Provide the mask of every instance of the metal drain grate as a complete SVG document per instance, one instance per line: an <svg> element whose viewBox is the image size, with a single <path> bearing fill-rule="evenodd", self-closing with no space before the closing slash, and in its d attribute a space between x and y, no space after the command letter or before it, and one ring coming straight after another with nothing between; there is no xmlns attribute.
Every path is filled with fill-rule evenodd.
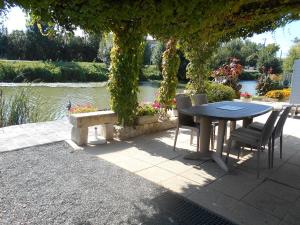
<svg viewBox="0 0 300 225"><path fill-rule="evenodd" d="M152 200L160 209L178 220L183 225L235 225L235 224L220 216L215 214L180 196L171 192L167 191L159 196Z"/></svg>

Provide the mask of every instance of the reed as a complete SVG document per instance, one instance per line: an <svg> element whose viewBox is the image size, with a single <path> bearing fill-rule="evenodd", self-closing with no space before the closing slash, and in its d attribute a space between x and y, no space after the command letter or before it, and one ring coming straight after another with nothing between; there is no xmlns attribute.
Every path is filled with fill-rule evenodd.
<svg viewBox="0 0 300 225"><path fill-rule="evenodd" d="M2 127L27 123L31 123L36 122L43 121L43 116L41 113L41 109L43 106L43 101L38 97L33 98L32 96L35 96L30 88L22 88L9 98L7 98L2 90L0 90L0 127Z"/></svg>

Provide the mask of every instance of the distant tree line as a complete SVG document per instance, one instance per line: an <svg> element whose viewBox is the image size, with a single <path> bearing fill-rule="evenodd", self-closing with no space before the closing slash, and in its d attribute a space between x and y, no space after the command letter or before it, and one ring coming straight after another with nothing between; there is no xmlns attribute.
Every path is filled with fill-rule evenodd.
<svg viewBox="0 0 300 225"><path fill-rule="evenodd" d="M54 35L50 36L42 35L36 23L27 27L26 31L14 31L8 35L6 28L2 27L0 30L0 58L15 60L24 60L63 61L104 62L108 67L110 63L110 51L112 47L113 34L86 34L82 37L69 33L58 32ZM235 39L229 42L221 44L214 52L209 62L208 67L213 70L229 62L231 57L238 58L244 67L250 67L257 69L264 67L267 69L272 68L274 73L282 73L282 62L276 55L279 49L279 45L271 44L266 46L252 42L248 40ZM143 64L149 67L144 71L145 79L150 78L161 79L162 55L165 49L165 43L158 41L145 39L144 59ZM180 67L177 75L179 80L186 80L186 68L188 61L181 50L177 50L180 58Z"/></svg>
<svg viewBox="0 0 300 225"><path fill-rule="evenodd" d="M72 61L86 61L88 62L97 60L98 49L101 35L94 35L90 34L83 37L76 36L70 33L58 34L52 37L41 34L36 24L28 26L26 31L20 31L16 30L8 34L7 29L2 27L0 31L0 58L16 60L27 60Z"/></svg>

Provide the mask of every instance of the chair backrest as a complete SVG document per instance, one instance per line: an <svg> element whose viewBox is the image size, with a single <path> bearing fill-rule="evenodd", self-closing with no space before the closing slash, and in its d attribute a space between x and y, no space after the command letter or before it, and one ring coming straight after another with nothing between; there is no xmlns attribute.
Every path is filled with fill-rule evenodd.
<svg viewBox="0 0 300 225"><path fill-rule="evenodd" d="M197 105L207 104L208 103L208 99L206 94L197 94L193 96L193 99L194 105L198 106Z"/></svg>
<svg viewBox="0 0 300 225"><path fill-rule="evenodd" d="M291 80L291 94L289 99L289 103L292 104L300 104L300 90L299 86L300 80L300 60L295 60L293 68L293 74Z"/></svg>
<svg viewBox="0 0 300 225"><path fill-rule="evenodd" d="M271 137L273 130L274 132L274 127L279 114L280 114L280 111L278 110L274 111L272 111L272 112L265 124L262 131L261 141L261 145L266 145L268 142L270 137Z"/></svg>
<svg viewBox="0 0 300 225"><path fill-rule="evenodd" d="M292 106L287 106L284 110L282 114L280 116L280 118L279 118L275 127L274 134L275 138L279 137L280 136L281 136L283 129L284 125L289 114L291 110Z"/></svg>
<svg viewBox="0 0 300 225"><path fill-rule="evenodd" d="M178 111L178 121L179 125L187 125L185 126L193 125L194 123L194 121L193 116L190 116L180 113L180 110L186 108L190 108L192 105L191 99L190 97L185 95L180 94L175 97L176 99L176 107Z"/></svg>

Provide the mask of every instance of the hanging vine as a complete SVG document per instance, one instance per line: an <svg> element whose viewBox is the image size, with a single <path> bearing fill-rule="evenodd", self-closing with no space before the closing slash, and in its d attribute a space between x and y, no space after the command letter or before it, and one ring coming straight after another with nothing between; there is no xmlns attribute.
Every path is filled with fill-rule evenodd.
<svg viewBox="0 0 300 225"><path fill-rule="evenodd" d="M163 80L160 87L159 92L159 101L162 106L165 110L165 111L171 107L174 98L176 94L176 90L178 82L177 76L178 68L179 70L180 61L179 57L177 53L176 45L177 43L176 39L172 38L170 39L169 39L166 45L166 49L163 54L162 59L162 72Z"/></svg>

